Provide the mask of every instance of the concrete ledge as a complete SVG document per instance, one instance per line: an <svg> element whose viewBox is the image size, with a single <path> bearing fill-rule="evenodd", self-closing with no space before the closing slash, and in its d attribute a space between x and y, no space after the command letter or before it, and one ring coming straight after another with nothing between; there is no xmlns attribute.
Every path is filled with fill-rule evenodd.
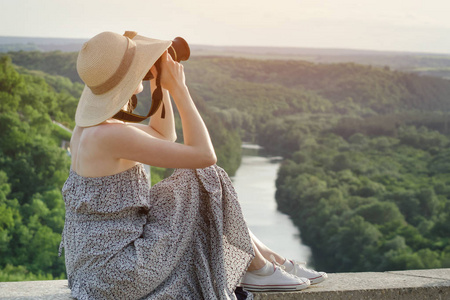
<svg viewBox="0 0 450 300"><path fill-rule="evenodd" d="M330 274L328 280L299 292L285 293L258 293L255 298L259 300L278 299L276 300L286 299L325 300L323 299L342 300L351 300L388 299L403 300L426 299L440 299L438 300L450 299L450 269L435 269L433 270L401 271L389 272L342 273Z"/></svg>
<svg viewBox="0 0 450 300"><path fill-rule="evenodd" d="M450 299L450 269L435 269L431 270L401 271L379 273L375 272L357 273L343 273L329 274L329 278L324 282L299 292L288 292L284 293L274 292L255 293L255 300L267 300L271 299L284 300L294 299L315 300L321 299L340 300L392 299L399 300L430 299L442 300ZM72 299L67 284L67 280L55 280L50 281L4 282L0 282L0 299Z"/></svg>

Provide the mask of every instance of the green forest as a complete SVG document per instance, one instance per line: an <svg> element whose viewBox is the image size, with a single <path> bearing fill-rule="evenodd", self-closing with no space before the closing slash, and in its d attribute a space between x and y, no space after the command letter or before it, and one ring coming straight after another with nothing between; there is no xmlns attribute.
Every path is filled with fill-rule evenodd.
<svg viewBox="0 0 450 300"><path fill-rule="evenodd" d="M60 146L61 140L70 140L70 134L52 122L54 120L71 123L73 118L76 100L65 90L74 88L69 80L61 80L59 91L47 84L43 78L29 73L20 74L12 64L9 57L3 56L0 60L0 230L0 281L31 280L65 278L65 270L63 257L58 257L57 252L64 223L65 209L60 190L67 177L70 164L69 156Z"/></svg>
<svg viewBox="0 0 450 300"><path fill-rule="evenodd" d="M378 271L450 267L450 163L445 160L449 157L450 85L449 80L393 71L386 67L381 68L351 64L317 64L293 61L268 61L261 63L248 60L212 58L192 63L208 64L208 74L195 73L196 81L214 77L214 86L204 84L198 87L206 90L203 95L224 119L241 127L243 139L252 138L273 155L282 155L285 159L278 173L276 198L279 210L289 215L299 229L304 243L311 246L315 267L330 272ZM213 92L220 86L224 87L220 95Z"/></svg>
<svg viewBox="0 0 450 300"><path fill-rule="evenodd" d="M242 140L260 144L272 155L281 155L285 158L278 175L276 196L279 210L288 214L300 229L303 242L313 249L314 266L328 272L373 271L450 267L450 163L446 162L449 143L450 84L448 80L394 71L387 67L362 66L352 63L318 64L304 61L239 59L239 58L212 57L194 57L185 63L187 83L209 129L218 157L218 164L232 175L240 165ZM73 129L76 105L83 86L75 71L76 53L22 51L9 53L0 60L0 281L49 279L64 278L64 257L57 256L64 218L64 204L60 191L69 171L70 157L60 144L70 139L70 133L52 121ZM171 171L152 167L152 182L158 182ZM144 115L146 105L137 107ZM180 141L182 134L177 121Z"/></svg>

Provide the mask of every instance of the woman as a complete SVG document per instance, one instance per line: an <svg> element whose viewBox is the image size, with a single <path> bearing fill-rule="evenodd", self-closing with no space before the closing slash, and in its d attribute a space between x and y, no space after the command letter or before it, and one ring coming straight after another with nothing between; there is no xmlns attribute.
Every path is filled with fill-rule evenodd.
<svg viewBox="0 0 450 300"><path fill-rule="evenodd" d="M225 172L215 165L216 157L207 129L192 100L185 82L183 66L172 59L167 50L171 42L152 39L137 35L126 36L104 31L83 45L78 57L77 71L86 85L78 105L75 118L76 124L71 141L72 164L70 174L63 188L63 195L66 207L66 217L61 246L65 248L66 268L73 298L83 299L236 299L235 290L238 284L249 290L299 290L326 279L326 274L313 271L287 260L270 250L248 231L230 180ZM112 117L121 110L129 110L129 97L142 91L142 80L149 69L162 87L163 104L151 119L149 125L126 123ZM142 164L168 168L177 168L173 175L150 189ZM169 91L173 98L182 119L184 144L176 143L175 127ZM154 65L160 56L161 60L160 75ZM165 118L160 117L161 109L165 109ZM159 85L153 79L152 90ZM238 296L246 297L243 290Z"/></svg>

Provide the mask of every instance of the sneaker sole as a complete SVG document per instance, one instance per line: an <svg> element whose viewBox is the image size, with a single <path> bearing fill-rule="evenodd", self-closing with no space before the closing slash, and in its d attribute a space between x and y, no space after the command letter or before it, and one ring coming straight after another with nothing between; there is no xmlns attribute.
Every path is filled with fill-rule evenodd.
<svg viewBox="0 0 450 300"><path fill-rule="evenodd" d="M309 284L303 283L305 284L297 285L257 285L245 284L241 283L241 286L245 289L249 291L295 291L304 289L309 287Z"/></svg>

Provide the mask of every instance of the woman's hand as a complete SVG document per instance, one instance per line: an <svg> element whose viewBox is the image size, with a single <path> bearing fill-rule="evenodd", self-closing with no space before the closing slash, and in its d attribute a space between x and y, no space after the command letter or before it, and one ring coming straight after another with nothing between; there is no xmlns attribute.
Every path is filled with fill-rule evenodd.
<svg viewBox="0 0 450 300"><path fill-rule="evenodd" d="M178 88L186 88L185 81L185 77L183 65L173 60L171 56L169 55L167 49L163 54L161 58L161 84L162 88L167 89L170 93L174 92Z"/></svg>

